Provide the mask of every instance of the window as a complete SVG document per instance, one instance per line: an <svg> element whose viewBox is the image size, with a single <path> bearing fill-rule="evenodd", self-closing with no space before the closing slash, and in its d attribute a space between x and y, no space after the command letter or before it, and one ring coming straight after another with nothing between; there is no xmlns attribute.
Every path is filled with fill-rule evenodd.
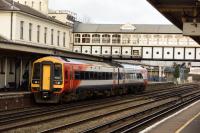
<svg viewBox="0 0 200 133"><path fill-rule="evenodd" d="M133 50L133 55L135 56L139 56L139 50Z"/></svg>
<svg viewBox="0 0 200 133"><path fill-rule="evenodd" d="M102 43L110 43L110 35L109 34L106 34L102 35Z"/></svg>
<svg viewBox="0 0 200 133"><path fill-rule="evenodd" d="M40 63L36 63L35 65L34 63L33 75L33 79L40 79Z"/></svg>
<svg viewBox="0 0 200 133"><path fill-rule="evenodd" d="M92 35L92 43L100 43L100 35L99 34L96 34Z"/></svg>
<svg viewBox="0 0 200 133"><path fill-rule="evenodd" d="M84 72L82 70L80 73L80 79L84 79L85 75L84 77Z"/></svg>
<svg viewBox="0 0 200 133"><path fill-rule="evenodd" d="M37 41L39 44L40 40L40 25L38 25L37 28Z"/></svg>
<svg viewBox="0 0 200 133"><path fill-rule="evenodd" d="M112 43L115 44L119 44L121 41L121 36L116 34L117 35L113 35L112 38Z"/></svg>
<svg viewBox="0 0 200 133"><path fill-rule="evenodd" d="M83 34L82 37L82 43L90 43L90 35L88 34Z"/></svg>
<svg viewBox="0 0 200 133"><path fill-rule="evenodd" d="M24 38L24 21L20 21L20 39L23 40Z"/></svg>
<svg viewBox="0 0 200 133"><path fill-rule="evenodd" d="M75 74L75 80L112 80L112 72L100 72L86 71L76 71Z"/></svg>
<svg viewBox="0 0 200 133"><path fill-rule="evenodd" d="M43 3L39 2L39 9L41 12L42 8L42 4Z"/></svg>
<svg viewBox="0 0 200 133"><path fill-rule="evenodd" d="M75 80L80 80L81 78L80 72L78 71L76 71L75 74Z"/></svg>
<svg viewBox="0 0 200 133"><path fill-rule="evenodd" d="M139 42L141 35L135 34L133 35L132 36L132 44L139 44Z"/></svg>
<svg viewBox="0 0 200 133"><path fill-rule="evenodd" d="M123 38L122 43L125 44L130 44L131 42L131 38L130 40L131 36L132 35L124 35Z"/></svg>
<svg viewBox="0 0 200 133"><path fill-rule="evenodd" d="M58 31L57 34L57 44L59 47L60 43L60 31Z"/></svg>
<svg viewBox="0 0 200 133"><path fill-rule="evenodd" d="M88 80L90 79L90 75L89 72L85 72L85 78L83 79Z"/></svg>
<svg viewBox="0 0 200 133"><path fill-rule="evenodd" d="M64 31L63 36L63 47L66 47L66 43L65 45L66 41L66 33Z"/></svg>
<svg viewBox="0 0 200 133"><path fill-rule="evenodd" d="M29 23L29 41L32 41L32 23Z"/></svg>
<svg viewBox="0 0 200 133"><path fill-rule="evenodd" d="M44 42L46 45L47 41L47 27L45 27L44 30Z"/></svg>
<svg viewBox="0 0 200 133"><path fill-rule="evenodd" d="M51 29L51 45L55 44L54 43L54 31L55 30Z"/></svg>
<svg viewBox="0 0 200 133"><path fill-rule="evenodd" d="M34 6L34 1L32 1L32 9Z"/></svg>
<svg viewBox="0 0 200 133"><path fill-rule="evenodd" d="M55 64L54 67L54 80L62 80L62 65L60 64Z"/></svg>
<svg viewBox="0 0 200 133"><path fill-rule="evenodd" d="M143 43L149 44L149 40L151 39L151 35L148 34L144 34L146 35L143 35L143 40L142 38Z"/></svg>
<svg viewBox="0 0 200 133"><path fill-rule="evenodd" d="M81 37L80 39L80 34L75 34L75 43L80 43Z"/></svg>

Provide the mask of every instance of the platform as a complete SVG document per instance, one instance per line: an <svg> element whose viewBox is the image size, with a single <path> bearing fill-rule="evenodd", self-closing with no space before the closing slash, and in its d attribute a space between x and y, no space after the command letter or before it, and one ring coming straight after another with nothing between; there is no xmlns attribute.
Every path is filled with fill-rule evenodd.
<svg viewBox="0 0 200 133"><path fill-rule="evenodd" d="M31 93L27 91L23 91L25 92L1 92L0 95L0 111L10 110L14 109L18 109L28 107L30 107L33 103L31 96Z"/></svg>
<svg viewBox="0 0 200 133"><path fill-rule="evenodd" d="M170 116L158 122L142 131L139 133L199 133L200 129L200 100L196 102Z"/></svg>

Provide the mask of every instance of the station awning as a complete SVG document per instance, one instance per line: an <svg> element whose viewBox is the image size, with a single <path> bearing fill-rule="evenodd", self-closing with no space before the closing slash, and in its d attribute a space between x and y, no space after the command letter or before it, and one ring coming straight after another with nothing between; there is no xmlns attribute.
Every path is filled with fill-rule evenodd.
<svg viewBox="0 0 200 133"><path fill-rule="evenodd" d="M200 44L200 4L200 0L146 0L150 3L162 14L175 25L182 30L184 35L190 36L196 41Z"/></svg>

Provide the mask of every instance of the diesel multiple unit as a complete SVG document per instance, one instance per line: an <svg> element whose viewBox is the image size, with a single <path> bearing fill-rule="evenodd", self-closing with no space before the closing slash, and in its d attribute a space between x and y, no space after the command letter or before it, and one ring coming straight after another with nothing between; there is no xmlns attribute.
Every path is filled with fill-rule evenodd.
<svg viewBox="0 0 200 133"><path fill-rule="evenodd" d="M33 63L33 67L31 89L35 99L36 103L58 103L62 101L70 101L79 99L83 99L90 96L101 95L109 96L112 95L119 95L127 93L136 92L142 92L145 88L147 84L147 70L140 66L123 64L115 63L97 62L84 60L71 59L60 57L55 57L49 56L51 57L46 57L38 59Z"/></svg>

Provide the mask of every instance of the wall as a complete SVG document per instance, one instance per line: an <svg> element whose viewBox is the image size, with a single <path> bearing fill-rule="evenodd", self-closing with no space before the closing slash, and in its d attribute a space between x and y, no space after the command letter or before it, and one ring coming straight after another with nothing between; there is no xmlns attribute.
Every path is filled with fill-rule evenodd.
<svg viewBox="0 0 200 133"><path fill-rule="evenodd" d="M71 28L49 21L43 19L37 18L33 16L29 16L25 14L19 13L15 13L14 16L13 36L13 40L17 42L43 47L53 48L56 47L65 50L72 50L72 47L70 43L70 33L72 30ZM24 21L24 39L22 40L20 40L20 21ZM29 39L29 23L32 23L32 39L30 42ZM40 41L38 44L37 39L37 26L40 25ZM45 45L44 40L44 28L47 27L47 42ZM51 29L54 29L54 43L52 46L51 43ZM58 47L57 40L57 31L60 31L60 42ZM65 42L65 48L63 45L63 35L64 31L66 33Z"/></svg>
<svg viewBox="0 0 200 133"><path fill-rule="evenodd" d="M15 1L20 3L21 4L26 5L32 8L45 14L48 14L48 0L15 0ZM40 5L40 1L41 3L41 8Z"/></svg>
<svg viewBox="0 0 200 133"><path fill-rule="evenodd" d="M9 12L5 12L1 11L0 14L0 27L1 31L0 29L0 35L8 39L10 39L11 25L11 13Z"/></svg>

